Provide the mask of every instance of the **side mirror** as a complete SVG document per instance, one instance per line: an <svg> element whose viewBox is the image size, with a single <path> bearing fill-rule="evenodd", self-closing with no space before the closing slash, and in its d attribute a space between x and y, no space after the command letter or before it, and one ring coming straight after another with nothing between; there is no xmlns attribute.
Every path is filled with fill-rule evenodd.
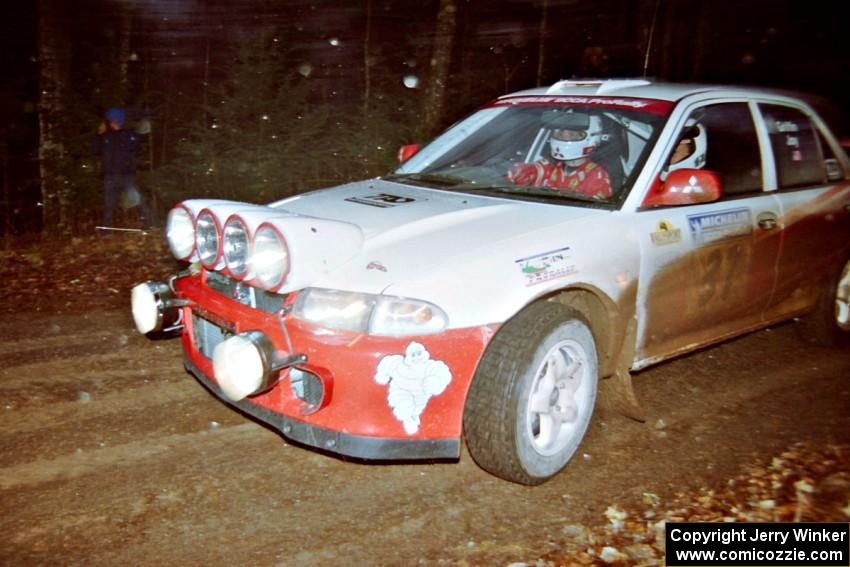
<svg viewBox="0 0 850 567"><path fill-rule="evenodd" d="M408 144L400 147L398 151L398 159L400 163L404 162L418 152L420 148L420 144Z"/></svg>
<svg viewBox="0 0 850 567"><path fill-rule="evenodd" d="M711 171L695 169L681 169L670 172L663 182L659 181L654 185L645 199L642 206L647 207L688 205L712 202L718 200L722 197L722 190L721 183L717 174Z"/></svg>

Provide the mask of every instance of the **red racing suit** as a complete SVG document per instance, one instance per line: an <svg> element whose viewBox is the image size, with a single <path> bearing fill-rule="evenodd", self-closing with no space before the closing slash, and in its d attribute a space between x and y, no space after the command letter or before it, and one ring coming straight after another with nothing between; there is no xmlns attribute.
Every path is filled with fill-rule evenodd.
<svg viewBox="0 0 850 567"><path fill-rule="evenodd" d="M566 166L565 162L548 158L544 158L534 163L516 163L507 174L508 181L520 185L528 185L538 187L549 187L566 192L575 193L594 198L611 198L612 190L610 177L605 167L586 158L579 166L574 168Z"/></svg>

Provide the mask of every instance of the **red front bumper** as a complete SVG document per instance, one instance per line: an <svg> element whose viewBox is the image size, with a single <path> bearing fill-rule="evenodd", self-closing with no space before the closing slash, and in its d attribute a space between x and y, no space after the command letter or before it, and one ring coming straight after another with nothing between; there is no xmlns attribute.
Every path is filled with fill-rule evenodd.
<svg viewBox="0 0 850 567"><path fill-rule="evenodd" d="M182 337L186 367L219 398L277 429L289 439L327 451L365 459L416 459L455 458L459 457L464 401L477 364L495 329L489 326L451 330L435 335L408 337L383 337L329 330L286 316L284 322L294 353L288 353L287 341L278 315L247 306L208 287L200 274L177 280L175 287L180 297L190 300L184 312L185 326ZM302 401L294 395L285 370L282 380L269 390L235 403L224 397L213 377L212 360L197 347L193 325L198 321L197 317L231 332L259 330L268 336L276 349L282 353L307 355L307 362L299 367L320 376L325 384L327 395L321 409L305 416Z"/></svg>

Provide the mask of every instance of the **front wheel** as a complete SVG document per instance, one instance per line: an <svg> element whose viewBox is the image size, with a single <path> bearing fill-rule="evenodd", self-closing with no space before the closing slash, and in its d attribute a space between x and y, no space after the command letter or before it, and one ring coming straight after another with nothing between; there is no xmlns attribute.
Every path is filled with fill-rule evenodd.
<svg viewBox="0 0 850 567"><path fill-rule="evenodd" d="M488 347L472 382L464 413L464 434L471 455L482 468L504 479L527 485L540 484L558 473L574 455L588 427L595 403L598 380L597 354L593 335L588 324L576 310L558 303L540 302L530 306L504 325Z"/></svg>

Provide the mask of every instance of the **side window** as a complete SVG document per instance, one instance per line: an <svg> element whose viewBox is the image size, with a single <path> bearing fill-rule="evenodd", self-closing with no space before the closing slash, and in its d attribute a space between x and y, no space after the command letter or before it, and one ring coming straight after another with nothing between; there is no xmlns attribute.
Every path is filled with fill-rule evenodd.
<svg viewBox="0 0 850 567"><path fill-rule="evenodd" d="M822 145L817 132L809 118L802 112L795 108L777 105L763 104L759 105L765 120L776 166L779 189L811 186L825 183L827 178L827 168L822 151Z"/></svg>
<svg viewBox="0 0 850 567"><path fill-rule="evenodd" d="M750 109L746 103L723 103L701 107L694 111L686 122L686 129L698 128L704 138L695 144L697 150L703 145L704 158L698 158L702 163L696 166L718 173L721 181L724 195L731 196L762 191L762 173L759 143Z"/></svg>

